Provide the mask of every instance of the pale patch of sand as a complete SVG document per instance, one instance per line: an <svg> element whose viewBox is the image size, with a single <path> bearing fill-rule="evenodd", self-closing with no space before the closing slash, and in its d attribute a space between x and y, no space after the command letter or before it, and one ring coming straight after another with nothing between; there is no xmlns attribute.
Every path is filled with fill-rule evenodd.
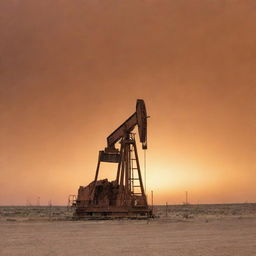
<svg viewBox="0 0 256 256"><path fill-rule="evenodd" d="M51 256L75 255L73 256L98 255L159 255L163 256L167 255L178 256L214 256L218 255L223 256L256 256L256 217L253 212L241 215L218 215L214 216L211 210L209 215L200 213L200 216L196 216L191 213L192 217L186 218L173 218L171 214L165 218L163 210L163 217L147 222L146 220L92 221L47 221L39 218L33 221L29 221L28 219L16 218L16 221L6 221L6 216L0 223L0 256L28 256L36 255L41 256L46 255ZM177 215L172 212L174 217Z"/></svg>

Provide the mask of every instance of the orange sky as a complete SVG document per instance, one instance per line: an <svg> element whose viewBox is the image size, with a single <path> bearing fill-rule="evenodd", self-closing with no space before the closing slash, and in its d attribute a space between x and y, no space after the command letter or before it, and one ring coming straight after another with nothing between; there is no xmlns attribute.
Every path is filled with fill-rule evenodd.
<svg viewBox="0 0 256 256"><path fill-rule="evenodd" d="M52 200L53 204L66 204L68 194L76 194L79 185L87 185L94 177L98 154L106 145L106 137L134 111L137 97L145 100L149 116L147 163L147 191L154 190L156 203L176 204L185 201L185 191L189 190L189 198L192 203L256 202L255 182L256 178L256 115L255 90L256 78L255 72L256 60L256 1L164 0L111 0L62 0L58 1L46 0L2 0L0 4L0 199L0 205L35 203L39 195L43 205ZM112 174L107 168L101 170L102 177ZM143 168L143 155L140 151L141 163Z"/></svg>

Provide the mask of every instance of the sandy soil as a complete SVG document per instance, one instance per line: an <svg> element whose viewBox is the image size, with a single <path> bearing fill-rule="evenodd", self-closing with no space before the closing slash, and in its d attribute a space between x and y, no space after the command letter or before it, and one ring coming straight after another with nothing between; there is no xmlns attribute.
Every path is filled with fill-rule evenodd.
<svg viewBox="0 0 256 256"><path fill-rule="evenodd" d="M213 218L209 219L205 218L174 220L170 218L164 218L151 221L123 221L45 221L0 221L0 256L15 255L23 256L38 255L58 256L69 255L81 256L88 255L159 255L186 256L184 255L197 256L204 255L211 256L215 255L250 256L256 256L256 217L231 217Z"/></svg>
<svg viewBox="0 0 256 256"><path fill-rule="evenodd" d="M59 206L40 206L0 207L0 256L26 256L41 255L54 256L73 255L77 256L92 255L140 255L205 256L221 255L230 256L256 256L256 204L224 204L222 205L190 205L160 206L154 206L154 212L159 218L148 221L144 220L94 221L72 221L72 210Z"/></svg>

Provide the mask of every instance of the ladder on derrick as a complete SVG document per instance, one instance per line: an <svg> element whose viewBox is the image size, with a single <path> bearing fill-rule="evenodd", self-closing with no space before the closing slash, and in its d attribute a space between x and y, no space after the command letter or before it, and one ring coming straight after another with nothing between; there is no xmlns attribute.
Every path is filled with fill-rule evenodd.
<svg viewBox="0 0 256 256"><path fill-rule="evenodd" d="M128 176L129 187L132 194L138 196L142 196L142 190L141 186L143 186L140 181L139 174L140 170L138 164L138 159L136 159L136 154L135 152L136 148L134 133L130 134L130 140L133 142L130 144L129 153L129 178Z"/></svg>

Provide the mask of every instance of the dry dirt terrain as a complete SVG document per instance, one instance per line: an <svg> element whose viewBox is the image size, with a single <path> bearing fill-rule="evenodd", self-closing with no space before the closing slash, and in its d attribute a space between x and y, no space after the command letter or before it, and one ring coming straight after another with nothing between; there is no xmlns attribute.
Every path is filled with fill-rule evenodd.
<svg viewBox="0 0 256 256"><path fill-rule="evenodd" d="M156 213L161 217L154 220L148 220L82 221L68 221L61 218L55 218L53 213L48 220L46 216L47 208L37 209L31 216L33 209L25 211L31 215L21 217L25 208L1 208L0 235L0 256L15 255L23 256L38 255L51 255L55 256L72 255L78 256L91 255L147 255L200 256L227 255L256 256L256 218L255 205L245 205L219 206L175 206L167 208L163 207L156 207ZM57 208L53 210L58 216L67 214L63 208Z"/></svg>

